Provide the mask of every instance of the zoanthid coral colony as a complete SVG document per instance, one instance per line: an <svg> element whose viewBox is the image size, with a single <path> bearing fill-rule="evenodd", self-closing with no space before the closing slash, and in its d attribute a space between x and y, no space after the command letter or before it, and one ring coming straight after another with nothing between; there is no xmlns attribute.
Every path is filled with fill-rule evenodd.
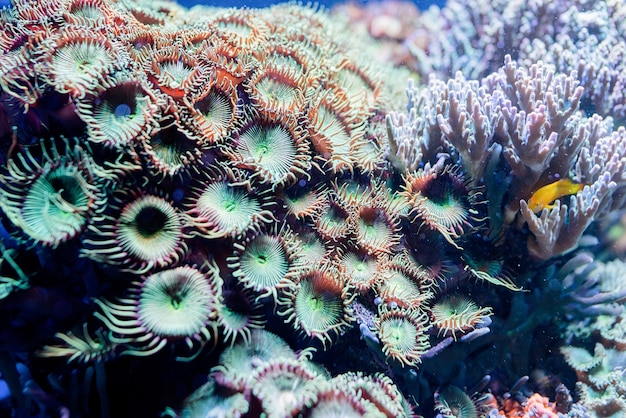
<svg viewBox="0 0 626 418"><path fill-rule="evenodd" d="M518 29L499 2L479 8L499 30L483 30L483 22L466 16L479 5L454 0L409 22L383 6L378 16L399 24L407 62L392 66L396 50L386 52L356 23L313 8L288 3L263 9L184 8L168 1L90 0L15 0L0 13L0 375L10 392L0 399L0 411L19 416L321 417L520 416L540 411L547 416L617 416L625 413L626 315L623 264L609 248L626 207L626 131L623 126L625 60L601 59L597 66L567 56L609 45L623 58L626 8L617 1L594 2L594 15L583 10L588 1L560 0L545 9L546 15L571 19L556 37L529 29L535 20L520 2ZM526 34L507 56L496 57L489 47L504 33ZM361 15L375 36L384 36L370 11ZM456 40L466 48L457 61L449 62ZM593 26L595 16L605 16L607 24ZM528 54L530 45L544 45Z"/></svg>

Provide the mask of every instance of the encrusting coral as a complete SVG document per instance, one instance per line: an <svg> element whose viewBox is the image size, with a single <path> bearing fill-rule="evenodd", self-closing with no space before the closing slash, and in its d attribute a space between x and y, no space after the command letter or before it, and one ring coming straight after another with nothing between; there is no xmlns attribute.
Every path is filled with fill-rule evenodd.
<svg viewBox="0 0 626 418"><path fill-rule="evenodd" d="M405 62L423 78L405 83L411 71L379 60L380 49L366 34L350 32L348 23L317 9L288 3L263 9L184 8L172 2L112 0L14 1L0 12L0 370L11 392L13 412L25 416L87 415L99 408L99 417L144 415L273 417L360 416L519 416L623 413L625 336L623 266L605 246L616 238L593 240L587 234L608 228L626 211L626 136L621 73L616 57L577 63L596 47L621 49L626 26L616 23L626 10L612 0L593 9L611 17L609 28L576 27L586 21L575 0L562 0L540 17L567 12L572 22L557 21L564 32L533 36L529 10L514 2L524 19L521 30L506 38L514 56L494 51L487 40L501 36L514 25L509 15L486 34L482 17L502 11L502 2L481 6L473 17L445 30L455 11L469 13L458 0L416 18L416 33L398 30L414 59ZM561 366L576 369L579 401L572 403L566 385L538 378L527 391L524 377L507 393L503 388L532 369L546 369L574 387L573 372L561 374L551 357L561 346ZM474 36L462 45L459 62L447 56L454 41ZM562 49L569 44L583 48L576 53Z"/></svg>

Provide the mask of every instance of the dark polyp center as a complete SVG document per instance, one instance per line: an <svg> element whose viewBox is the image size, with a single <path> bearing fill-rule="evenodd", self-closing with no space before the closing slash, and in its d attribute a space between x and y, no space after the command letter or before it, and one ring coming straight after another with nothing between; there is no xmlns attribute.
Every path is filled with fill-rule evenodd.
<svg viewBox="0 0 626 418"><path fill-rule="evenodd" d="M153 144L159 144L166 147L180 150L184 149L182 145L187 138L187 136L181 132L174 126L170 126L162 130L155 135L152 140Z"/></svg>
<svg viewBox="0 0 626 418"><path fill-rule="evenodd" d="M131 116L136 112L137 100L137 94L139 94L139 88L133 85L123 84L111 88L104 92L101 98L113 110L115 117L122 118Z"/></svg>
<svg viewBox="0 0 626 418"><path fill-rule="evenodd" d="M179 289L176 290L170 293L170 300L171 306L175 309L179 309L181 308L186 295Z"/></svg>
<svg viewBox="0 0 626 418"><path fill-rule="evenodd" d="M71 204L77 204L77 196L72 192L78 187L76 181L73 177L65 176L58 176L60 177L49 178L48 180L53 189L58 193L60 190L60 195L63 200Z"/></svg>
<svg viewBox="0 0 626 418"><path fill-rule="evenodd" d="M146 207L140 211L136 218L137 231L144 237L150 237L160 232L166 224L167 220L167 215L157 208L153 207Z"/></svg>
<svg viewBox="0 0 626 418"><path fill-rule="evenodd" d="M428 182L426 189L424 191L424 195L428 197L432 201L437 204L444 204L448 202L450 197L451 192L451 188L449 182L450 180L448 176L444 174L445 175L440 175L436 178Z"/></svg>

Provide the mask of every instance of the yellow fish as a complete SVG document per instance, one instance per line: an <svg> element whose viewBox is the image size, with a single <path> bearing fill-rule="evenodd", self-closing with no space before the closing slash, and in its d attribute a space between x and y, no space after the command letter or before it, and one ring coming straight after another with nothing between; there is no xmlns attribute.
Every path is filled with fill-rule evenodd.
<svg viewBox="0 0 626 418"><path fill-rule="evenodd" d="M585 185L581 183L575 183L569 179L562 179L544 186L535 191L528 202L528 207L535 213L542 211L545 208L552 209L555 205L551 203L564 196L574 194L583 189Z"/></svg>

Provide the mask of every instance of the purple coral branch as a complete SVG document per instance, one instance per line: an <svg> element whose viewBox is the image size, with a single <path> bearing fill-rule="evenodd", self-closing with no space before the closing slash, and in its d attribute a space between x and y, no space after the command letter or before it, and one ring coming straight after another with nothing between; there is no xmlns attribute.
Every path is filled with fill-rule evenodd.
<svg viewBox="0 0 626 418"><path fill-rule="evenodd" d="M572 295L572 299L584 304L589 305L593 305L616 302L622 299L626 298L626 288L616 292L601 292L591 295L587 296L577 295Z"/></svg>
<svg viewBox="0 0 626 418"><path fill-rule="evenodd" d="M431 358L435 356L445 349L447 347L451 345L454 340L452 337L446 337L436 345L432 347L424 353L422 355L423 358Z"/></svg>

